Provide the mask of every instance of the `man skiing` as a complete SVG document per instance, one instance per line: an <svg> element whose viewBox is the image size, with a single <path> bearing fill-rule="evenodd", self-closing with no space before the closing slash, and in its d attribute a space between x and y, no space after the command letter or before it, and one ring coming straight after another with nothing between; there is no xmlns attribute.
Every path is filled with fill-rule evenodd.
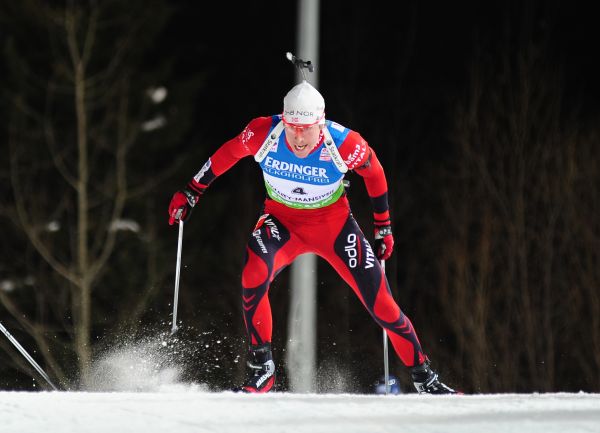
<svg viewBox="0 0 600 433"><path fill-rule="evenodd" d="M223 144L208 160L186 187L174 194L169 206L169 224L185 220L209 185L245 156L253 156L262 169L267 194L263 212L249 238L246 249L246 259L242 274L242 294L243 310L249 343L249 377L240 389L245 392L264 393L273 389L275 382L275 367L271 353L272 317L268 294L270 285L276 275L300 254L311 252L327 260L352 289L377 323L386 330L397 355L409 369L418 393L449 394L456 392L438 380L438 375L432 370L409 318L403 314L393 298L386 277L378 260L387 260L392 253L394 245L387 196L387 181L382 167L374 151L358 133L325 118L324 97L304 79L285 95L282 115L254 118L239 135ZM375 241L373 250L351 213L343 182L344 174L351 169L363 178L373 207Z"/></svg>

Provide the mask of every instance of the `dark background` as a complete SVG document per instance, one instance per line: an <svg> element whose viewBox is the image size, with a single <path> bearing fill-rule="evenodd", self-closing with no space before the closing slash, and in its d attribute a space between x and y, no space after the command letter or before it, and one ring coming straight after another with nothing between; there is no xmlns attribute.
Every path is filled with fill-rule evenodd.
<svg viewBox="0 0 600 433"><path fill-rule="evenodd" d="M448 383L470 392L598 391L600 359L598 272L598 123L599 105L598 26L590 9L581 2L409 2L388 3L321 1L320 56L314 59L328 118L359 132L377 152L388 178L396 248L387 273L396 299L414 324L426 352ZM296 2L215 3L209 7L196 1L104 2L57 2L49 7L30 1L0 8L3 59L0 65L4 113L1 223L3 251L0 280L16 283L14 291L4 290L0 319L28 349L36 347L44 366L66 386L79 386L86 356L77 342L81 288L58 276L28 236L17 203L22 202L32 224L56 218L62 223L57 236L42 239L74 273L86 274L78 266L77 198L55 169L43 118L55 124L61 157L77 173L76 116L63 10L79 11L79 38L83 42L91 11L100 10L101 22L88 72L91 181L90 232L105 233L115 187L111 145L120 124L112 118L119 95L130 95L127 113L132 124L157 114L166 117L166 127L136 137L127 156L127 177L132 190L120 216L139 222L141 233L120 232L105 268L93 281L90 334L91 361L125 337L140 338L169 328L177 230L166 224L168 203L173 192L186 184L219 145L238 134L252 118L281 112L283 96L295 82L294 70L284 54L296 49ZM244 245L258 215L264 194L260 169L247 158L214 182L186 225L179 314L184 325L179 343L192 352L185 360L187 379L207 382L214 389L227 389L243 378L245 349L239 290ZM320 390L370 391L381 370L381 334L355 297L324 262L320 261L318 318ZM284 359L289 293L286 270L270 288L274 319L274 349L283 390L287 386ZM29 389L33 374L6 343L0 364L0 383L6 388ZM357 221L370 236L370 205L360 177L350 174L350 198ZM148 108L143 102L144 89L161 85L170 92L164 103ZM119 36L132 34L128 51L113 70L101 75L116 56ZM15 188L13 156L19 154L23 187ZM392 370L409 390L404 367L393 358ZM44 115L32 116L19 101L24 101ZM60 83L54 96L48 82Z"/></svg>

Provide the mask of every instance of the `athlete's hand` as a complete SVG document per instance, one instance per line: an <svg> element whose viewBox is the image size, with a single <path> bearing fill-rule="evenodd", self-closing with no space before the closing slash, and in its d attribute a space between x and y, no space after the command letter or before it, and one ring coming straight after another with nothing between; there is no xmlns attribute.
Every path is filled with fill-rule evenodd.
<svg viewBox="0 0 600 433"><path fill-rule="evenodd" d="M375 222L375 230L374 228L375 236L375 254L379 260L387 260L391 255L393 251L394 240L391 228L391 224L390 220L382 222Z"/></svg>
<svg viewBox="0 0 600 433"><path fill-rule="evenodd" d="M186 221L190 216L192 211L198 200L199 196L193 193L189 189L185 188L173 194L169 207L169 224L172 225L181 221Z"/></svg>

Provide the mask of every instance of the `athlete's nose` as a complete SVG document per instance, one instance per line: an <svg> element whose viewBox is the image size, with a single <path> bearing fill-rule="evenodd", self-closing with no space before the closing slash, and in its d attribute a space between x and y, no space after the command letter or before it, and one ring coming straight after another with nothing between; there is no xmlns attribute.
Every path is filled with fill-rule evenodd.
<svg viewBox="0 0 600 433"><path fill-rule="evenodd" d="M296 137L300 137L304 136L305 130L304 128L294 128L294 134Z"/></svg>

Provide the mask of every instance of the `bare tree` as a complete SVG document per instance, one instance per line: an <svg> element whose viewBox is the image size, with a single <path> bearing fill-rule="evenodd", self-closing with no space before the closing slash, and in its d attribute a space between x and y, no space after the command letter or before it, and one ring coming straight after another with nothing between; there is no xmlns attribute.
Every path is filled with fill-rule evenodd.
<svg viewBox="0 0 600 433"><path fill-rule="evenodd" d="M154 10L143 1L122 5L118 2L67 2L66 6L51 6L41 1L29 1L10 9L10 13L30 17L21 21L29 24L36 37L22 38L16 30L7 45L7 59L13 73L13 88L7 94L11 109L9 120L9 147L12 202L3 203L0 214L8 217L17 231L18 242L32 247L31 262L23 264L23 270L35 275L35 289L45 312L42 316L32 308L30 301L0 291L0 302L34 340L52 373L63 383L72 378L65 370L72 358L84 384L87 378L93 353L95 329L118 309L123 311L121 323L108 319L108 327L135 326L168 272L157 257L159 249L154 220L136 212L136 207L150 204L155 200L149 195L178 165L160 163L152 148L179 138L181 133L174 129L166 141L160 130L167 122L167 114L155 109L164 97L160 79L166 79L165 70L144 66L144 54L167 14L161 2L153 2ZM135 294L134 301L116 307L113 299L129 300L126 294L145 278L145 290ZM133 259L120 251L127 241L129 250L141 252L139 260ZM128 263L126 275L114 275ZM172 127L176 128L179 121L171 117ZM126 218L127 205L134 218Z"/></svg>

